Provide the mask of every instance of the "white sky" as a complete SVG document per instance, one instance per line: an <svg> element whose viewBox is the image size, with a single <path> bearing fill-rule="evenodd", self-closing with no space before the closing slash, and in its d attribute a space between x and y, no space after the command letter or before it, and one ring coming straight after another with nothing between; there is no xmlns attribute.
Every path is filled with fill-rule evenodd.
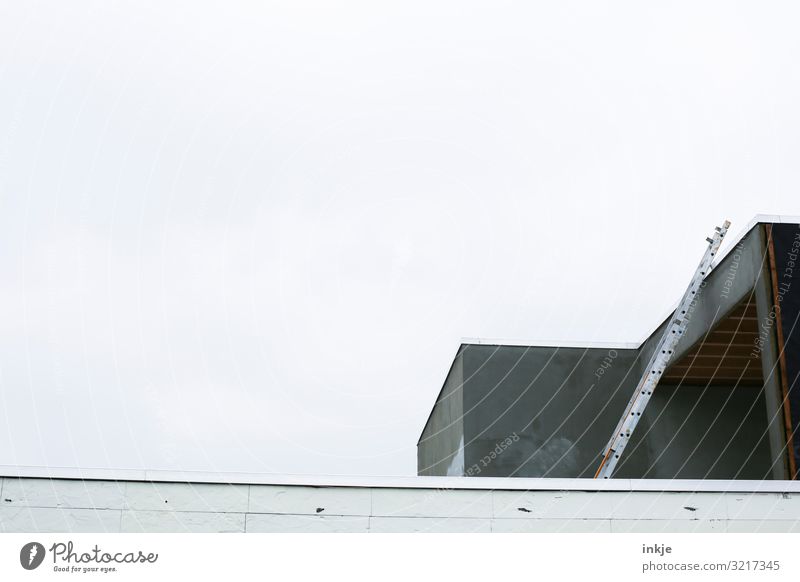
<svg viewBox="0 0 800 582"><path fill-rule="evenodd" d="M519 339L637 341L659 323L685 287L714 226L729 217L735 234L756 213L800 214L800 86L798 8L792 3L539 2L537 7L493 2L299 3L266 6L145 3L16 2L0 1L0 406L0 464L308 473L414 474L416 441L462 336Z"/></svg>

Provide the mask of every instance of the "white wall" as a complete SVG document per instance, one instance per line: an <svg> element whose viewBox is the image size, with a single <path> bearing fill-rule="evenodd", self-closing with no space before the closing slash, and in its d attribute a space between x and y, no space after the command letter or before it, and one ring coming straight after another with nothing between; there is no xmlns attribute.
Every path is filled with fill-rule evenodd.
<svg viewBox="0 0 800 582"><path fill-rule="evenodd" d="M156 482L28 478L7 477L0 479L0 532L339 532L626 532L630 531L765 532L800 532L800 493L794 483L784 482L789 492L705 491L693 493L683 491L577 490L497 490L370 486L329 486ZM482 480L472 479L470 488Z"/></svg>

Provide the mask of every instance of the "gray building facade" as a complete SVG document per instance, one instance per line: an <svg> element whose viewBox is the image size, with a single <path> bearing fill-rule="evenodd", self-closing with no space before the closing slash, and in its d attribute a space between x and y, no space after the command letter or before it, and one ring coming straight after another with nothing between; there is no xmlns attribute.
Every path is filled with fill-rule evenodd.
<svg viewBox="0 0 800 582"><path fill-rule="evenodd" d="M791 286L795 237L800 247L800 225L797 220L758 217L705 278L700 294L690 309L689 324L614 477L644 479L792 479L796 474L797 461L793 438L800 411L793 373L799 354L793 343L796 314L790 308L800 297L800 285ZM667 320L639 345L575 347L465 343L460 346L418 442L418 474L481 477L541 477L564 478L592 477L601 461L600 455L646 367Z"/></svg>

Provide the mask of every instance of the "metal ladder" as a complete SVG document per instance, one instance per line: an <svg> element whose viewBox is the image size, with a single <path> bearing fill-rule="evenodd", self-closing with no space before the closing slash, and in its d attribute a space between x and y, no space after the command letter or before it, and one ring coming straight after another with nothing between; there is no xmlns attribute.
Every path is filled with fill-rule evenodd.
<svg viewBox="0 0 800 582"><path fill-rule="evenodd" d="M714 258L731 223L726 220L722 227L716 227L712 238L707 238L709 245L684 295L672 316L626 409L607 445L601 454L603 458L594 478L610 478L640 419L664 370L672 357L674 350L688 323L687 314L705 276L709 271Z"/></svg>

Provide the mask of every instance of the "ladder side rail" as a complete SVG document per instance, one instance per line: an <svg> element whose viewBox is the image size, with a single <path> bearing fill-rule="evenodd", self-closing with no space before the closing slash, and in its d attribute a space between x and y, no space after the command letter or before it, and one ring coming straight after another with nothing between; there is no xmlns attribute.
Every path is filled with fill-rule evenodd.
<svg viewBox="0 0 800 582"><path fill-rule="evenodd" d="M691 305L697 299L697 292L710 269L714 257L730 224L727 220L722 227L716 227L714 237L708 239L709 245L669 323L652 354L647 367L609 441L602 453L603 459L594 478L610 478L613 471L653 393L658 382L674 353L674 349L688 322L687 314Z"/></svg>
<svg viewBox="0 0 800 582"><path fill-rule="evenodd" d="M672 349L666 349L665 344L671 336L678 336L682 334L682 330L675 324L686 319L680 318L679 314L684 315L688 310L692 302L696 296L694 287L698 274L703 273L706 260L711 255L711 243L705 254L679 304L671 317L667 326L653 352L645 370L654 370L663 356L671 356ZM642 376L616 428L603 452L610 449L626 418L630 413L637 398L641 395L641 391L651 374L646 371ZM664 363L669 362L667 357ZM701 277L699 283L703 282Z"/></svg>

